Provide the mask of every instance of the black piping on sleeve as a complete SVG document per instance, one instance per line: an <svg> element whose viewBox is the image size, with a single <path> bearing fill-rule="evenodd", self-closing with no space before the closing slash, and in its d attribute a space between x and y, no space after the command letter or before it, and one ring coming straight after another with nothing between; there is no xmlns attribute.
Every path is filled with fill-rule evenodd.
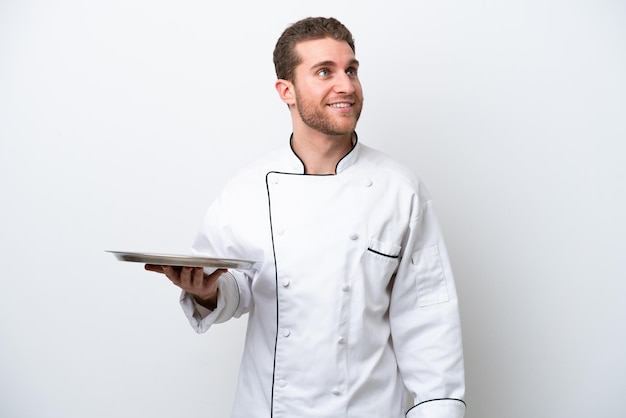
<svg viewBox="0 0 626 418"><path fill-rule="evenodd" d="M436 398L438 399L434 399L423 401L415 405L408 410L407 411L405 415L408 415L409 412L415 408L416 408L421 405L426 403L436 401L449 400L461 402L464 406L467 406L465 402L463 400L455 398Z"/></svg>

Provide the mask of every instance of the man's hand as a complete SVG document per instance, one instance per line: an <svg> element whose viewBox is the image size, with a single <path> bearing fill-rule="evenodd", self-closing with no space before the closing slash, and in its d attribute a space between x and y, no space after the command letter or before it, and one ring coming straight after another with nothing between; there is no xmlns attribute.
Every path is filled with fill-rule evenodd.
<svg viewBox="0 0 626 418"><path fill-rule="evenodd" d="M217 294L218 292L217 281L220 275L227 271L227 269L219 269L210 275L205 274L203 267L182 267L166 266L146 264L145 267L146 270L164 274L171 282L186 292L193 295L199 304L211 310L215 309L217 305Z"/></svg>

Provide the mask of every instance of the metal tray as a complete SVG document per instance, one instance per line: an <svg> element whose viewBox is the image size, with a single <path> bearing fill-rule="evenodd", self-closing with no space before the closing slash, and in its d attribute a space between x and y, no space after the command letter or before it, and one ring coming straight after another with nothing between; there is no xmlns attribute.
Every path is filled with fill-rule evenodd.
<svg viewBox="0 0 626 418"><path fill-rule="evenodd" d="M180 267L205 267L246 270L252 268L255 262L251 260L237 259L219 258L191 255L167 254L137 252L105 251L113 254L119 261L134 262L156 265L164 265Z"/></svg>

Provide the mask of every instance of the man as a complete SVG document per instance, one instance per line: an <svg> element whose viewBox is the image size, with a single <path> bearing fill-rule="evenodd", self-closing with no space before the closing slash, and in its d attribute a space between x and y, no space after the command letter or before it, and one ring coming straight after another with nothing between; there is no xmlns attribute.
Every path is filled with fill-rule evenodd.
<svg viewBox="0 0 626 418"><path fill-rule="evenodd" d="M202 333L212 325L249 313L248 329L232 418L333 418L348 417L397 418L401 417L456 418L464 416L464 381L461 335L456 292L446 250L430 201L418 178L390 158L358 142L355 129L364 102L351 32L335 19L307 18L288 27L275 45L274 60L278 79L275 86L281 100L288 105L294 127L289 146L256 162L231 180L209 210L192 249L197 253L220 257L262 260L255 269L248 272L147 266L151 270L165 273L170 280L183 289L181 304L193 327ZM407 408L406 387L414 404Z"/></svg>

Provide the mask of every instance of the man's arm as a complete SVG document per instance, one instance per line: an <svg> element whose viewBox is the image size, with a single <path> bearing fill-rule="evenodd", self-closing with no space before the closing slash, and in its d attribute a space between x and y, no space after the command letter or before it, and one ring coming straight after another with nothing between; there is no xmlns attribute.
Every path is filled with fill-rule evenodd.
<svg viewBox="0 0 626 418"><path fill-rule="evenodd" d="M400 372L405 385L414 398L414 405L407 412L407 418L463 418L465 409L464 397L465 389L461 328L456 290L446 249L436 217L429 202L424 202L419 213L411 223L408 239L404 246L400 265L395 279L391 297L390 320L394 348Z"/></svg>

